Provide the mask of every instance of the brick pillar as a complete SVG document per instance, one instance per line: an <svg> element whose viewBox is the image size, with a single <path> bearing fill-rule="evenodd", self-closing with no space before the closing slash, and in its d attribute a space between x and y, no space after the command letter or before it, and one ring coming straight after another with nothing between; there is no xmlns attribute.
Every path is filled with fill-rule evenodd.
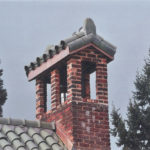
<svg viewBox="0 0 150 150"><path fill-rule="evenodd" d="M85 90L86 98L90 99L90 74L85 73L87 74L84 75L85 81L84 80L85 84Z"/></svg>
<svg viewBox="0 0 150 150"><path fill-rule="evenodd" d="M51 73L51 107L52 111L56 110L57 106L60 105L60 77L59 70L58 69L54 69Z"/></svg>
<svg viewBox="0 0 150 150"><path fill-rule="evenodd" d="M107 104L108 102L108 94L107 79L107 63L105 58L102 58L101 61L97 62L96 67L96 99L103 103Z"/></svg>
<svg viewBox="0 0 150 150"><path fill-rule="evenodd" d="M67 100L73 100L71 101L77 100L81 100L81 60L75 59L76 58L71 58L67 63Z"/></svg>
<svg viewBox="0 0 150 150"><path fill-rule="evenodd" d="M39 121L40 119L41 121L42 115L46 110L46 86L45 82L41 79L36 79L36 117Z"/></svg>

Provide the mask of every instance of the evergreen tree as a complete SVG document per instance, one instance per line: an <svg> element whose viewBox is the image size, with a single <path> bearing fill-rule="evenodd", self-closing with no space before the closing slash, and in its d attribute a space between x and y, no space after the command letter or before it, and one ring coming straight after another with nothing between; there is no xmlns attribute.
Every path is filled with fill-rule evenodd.
<svg viewBox="0 0 150 150"><path fill-rule="evenodd" d="M145 64L141 73L137 73L136 79L134 83L135 87L135 92L134 90L132 99L129 104L127 111L127 118L125 121L122 117L118 110L114 107L111 115L112 117L112 121L113 129L111 129L111 131L112 135L118 139L116 144L119 146L122 146L122 150L150 150L150 51L149 53L149 57L145 60Z"/></svg>
<svg viewBox="0 0 150 150"><path fill-rule="evenodd" d="M7 98L7 93L6 89L3 88L3 81L1 77L3 73L3 71L4 70L0 69L0 117L2 117L2 111L3 113L2 108L2 104L3 106Z"/></svg>

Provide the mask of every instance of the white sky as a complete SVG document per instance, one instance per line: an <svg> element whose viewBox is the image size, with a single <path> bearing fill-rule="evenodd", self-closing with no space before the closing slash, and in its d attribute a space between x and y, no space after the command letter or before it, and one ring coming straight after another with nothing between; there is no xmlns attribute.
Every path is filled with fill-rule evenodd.
<svg viewBox="0 0 150 150"><path fill-rule="evenodd" d="M72 2L60 0L52 1L28 1L25 0L21 1L0 1L0 58L2 62L1 66L4 70L4 74L3 77L5 86L8 92L8 98L7 102L4 106L4 117L27 119L35 119L35 81L28 82L24 70L24 66L35 60L37 56L41 56L48 44L58 44L60 40L70 37L73 32L78 30L82 25L85 18L90 17L93 19L96 25L98 34L111 43L117 46L117 50L114 61L108 65L108 69L109 99L110 113L111 109L112 101L115 106L120 108L120 112L125 116L126 112L126 107L132 95L131 91L134 90L133 82L134 82L137 69L141 70L145 57L147 56L150 45L150 1L146 0L139 1L131 0L126 1L119 0L89 1L85 0L71 1ZM119 150L115 145L112 138L112 150Z"/></svg>

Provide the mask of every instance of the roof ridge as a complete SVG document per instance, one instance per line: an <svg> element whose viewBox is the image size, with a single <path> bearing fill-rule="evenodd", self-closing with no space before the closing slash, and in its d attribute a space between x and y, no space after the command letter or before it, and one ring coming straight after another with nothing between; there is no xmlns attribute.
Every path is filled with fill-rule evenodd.
<svg viewBox="0 0 150 150"><path fill-rule="evenodd" d="M47 122L36 120L27 120L23 119L25 120L19 119L6 118L0 117L0 124L9 125L20 126L18 125L23 126L38 128L48 129L55 130L55 123L53 122L49 123L51 122Z"/></svg>
<svg viewBox="0 0 150 150"><path fill-rule="evenodd" d="M107 54L111 56L113 58L116 51L116 47L104 39L96 33L96 27L94 21L90 18L86 18L84 22L82 27L76 32L73 33L71 37L65 39L60 41L59 44L55 45L48 46L41 57L37 57L35 61L32 62L28 65L24 67L27 76L28 78L29 73L34 70L38 67L42 66L40 65L46 62L50 59L53 59L53 55L54 56L60 53L61 51L66 50L69 48L69 53L76 49L78 49L85 45L90 43L91 42L93 43L99 48ZM68 56L64 56L64 58L66 57ZM34 78L28 80L30 80L30 81Z"/></svg>

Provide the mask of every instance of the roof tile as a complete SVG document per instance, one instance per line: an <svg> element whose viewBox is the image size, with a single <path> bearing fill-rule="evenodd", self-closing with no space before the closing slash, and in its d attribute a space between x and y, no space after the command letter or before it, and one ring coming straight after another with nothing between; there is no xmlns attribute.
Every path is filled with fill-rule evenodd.
<svg viewBox="0 0 150 150"><path fill-rule="evenodd" d="M66 147L65 149L64 145L56 135L55 130L55 124L53 123L51 123L36 121L23 120L6 118L0 118L0 150L66 150Z"/></svg>
<svg viewBox="0 0 150 150"><path fill-rule="evenodd" d="M6 139L6 135L4 135L4 134L0 132L0 139Z"/></svg>
<svg viewBox="0 0 150 150"><path fill-rule="evenodd" d="M50 136L53 136L53 132L50 133L45 131L46 130L41 130L40 132L41 136L45 139Z"/></svg>
<svg viewBox="0 0 150 150"><path fill-rule="evenodd" d="M15 132L19 135L20 135L26 132L26 131L21 128L22 127L16 126L15 128Z"/></svg>
<svg viewBox="0 0 150 150"><path fill-rule="evenodd" d="M18 149L22 147L23 148L24 148L24 145L19 139L15 139L12 143L15 149L20 150ZM24 149L22 149L24 150L26 149Z"/></svg>
<svg viewBox="0 0 150 150"><path fill-rule="evenodd" d="M51 150L51 146L50 148L45 142L43 142L39 144L39 147L43 150Z"/></svg>
<svg viewBox="0 0 150 150"><path fill-rule="evenodd" d="M3 150L5 147L8 147L12 145L5 139L1 139L0 142L0 146Z"/></svg>
<svg viewBox="0 0 150 150"><path fill-rule="evenodd" d="M14 150L12 147L8 146L3 149L5 150Z"/></svg>
<svg viewBox="0 0 150 150"><path fill-rule="evenodd" d="M12 142L15 140L19 140L19 136L12 131L8 132L7 135L8 139Z"/></svg>
<svg viewBox="0 0 150 150"><path fill-rule="evenodd" d="M38 134L34 134L33 137L34 141L39 145L40 143L45 142L43 138L39 135Z"/></svg>
<svg viewBox="0 0 150 150"><path fill-rule="evenodd" d="M20 147L16 150L25 150L25 148L21 147Z"/></svg>
<svg viewBox="0 0 150 150"><path fill-rule="evenodd" d="M57 144L53 144L52 147L53 150L62 150L64 149Z"/></svg>
<svg viewBox="0 0 150 150"><path fill-rule="evenodd" d="M57 144L58 142L59 141L55 141L57 140L52 137L48 137L47 136L46 141L49 145Z"/></svg>
<svg viewBox="0 0 150 150"><path fill-rule="evenodd" d="M33 141L27 141L26 144L27 148L31 150L38 150L38 148Z"/></svg>

